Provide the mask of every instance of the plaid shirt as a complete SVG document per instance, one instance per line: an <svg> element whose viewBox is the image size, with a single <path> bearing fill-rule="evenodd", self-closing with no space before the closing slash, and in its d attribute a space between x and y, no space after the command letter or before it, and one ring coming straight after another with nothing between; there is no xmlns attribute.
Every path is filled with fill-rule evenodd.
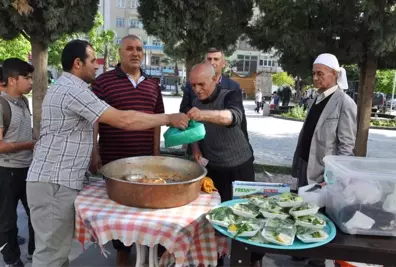
<svg viewBox="0 0 396 267"><path fill-rule="evenodd" d="M90 162L93 145L93 125L109 105L97 98L88 87L88 84L74 75L65 72L48 91L43 101L42 110L42 116L40 134L40 138L35 147L33 161L30 167L27 180L31 182L47 182L62 185L74 189L81 190L83 185L84 175L88 168Z"/></svg>

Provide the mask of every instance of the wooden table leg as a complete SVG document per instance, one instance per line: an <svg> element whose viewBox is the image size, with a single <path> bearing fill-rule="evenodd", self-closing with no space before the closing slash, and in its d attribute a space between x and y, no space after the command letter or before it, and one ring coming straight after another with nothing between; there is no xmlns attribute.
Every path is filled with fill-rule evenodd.
<svg viewBox="0 0 396 267"><path fill-rule="evenodd" d="M251 252L247 246L240 242L233 240L232 239L231 250L230 266L249 266L250 264Z"/></svg>

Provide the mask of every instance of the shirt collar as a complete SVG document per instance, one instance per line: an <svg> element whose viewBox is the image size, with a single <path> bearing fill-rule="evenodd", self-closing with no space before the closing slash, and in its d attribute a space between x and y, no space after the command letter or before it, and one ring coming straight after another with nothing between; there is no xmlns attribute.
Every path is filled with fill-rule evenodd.
<svg viewBox="0 0 396 267"><path fill-rule="evenodd" d="M116 69L115 68L117 76L121 78L128 77L128 76L122 69L120 64L117 64ZM141 76L146 77L144 78L148 78L148 76L140 67Z"/></svg>
<svg viewBox="0 0 396 267"><path fill-rule="evenodd" d="M322 101L334 93L339 87L340 86L336 85L326 90L317 97L316 104L320 103Z"/></svg>
<svg viewBox="0 0 396 267"><path fill-rule="evenodd" d="M62 77L63 76L67 78L73 82L79 85L89 87L88 83L87 83L80 78L71 73L65 71L62 73Z"/></svg>
<svg viewBox="0 0 396 267"><path fill-rule="evenodd" d="M220 75L220 76L219 80L217 84L220 85L222 81L223 75Z"/></svg>

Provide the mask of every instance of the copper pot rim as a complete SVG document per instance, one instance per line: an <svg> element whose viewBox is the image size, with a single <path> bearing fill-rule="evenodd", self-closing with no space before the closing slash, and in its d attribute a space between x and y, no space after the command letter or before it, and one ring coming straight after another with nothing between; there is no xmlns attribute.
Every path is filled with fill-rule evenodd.
<svg viewBox="0 0 396 267"><path fill-rule="evenodd" d="M208 172L206 168L202 166L195 162L186 159L182 159L178 158L182 161L185 161L192 162L196 164L202 169L203 172L199 177L188 180L179 182L175 182L162 184L155 184L143 183L128 181L118 178L111 177L105 174L104 170L103 172L103 167L105 167L107 164L101 167L100 171L101 173L105 179L110 179L114 181L123 183L128 184L130 184L142 186L150 186L148 187L157 186L170 186L188 184L194 183L201 180L205 177L206 177ZM162 157L166 157L164 156L140 156L134 158L145 158ZM107 163L110 164L113 162L124 160L125 158L121 159L114 161Z"/></svg>

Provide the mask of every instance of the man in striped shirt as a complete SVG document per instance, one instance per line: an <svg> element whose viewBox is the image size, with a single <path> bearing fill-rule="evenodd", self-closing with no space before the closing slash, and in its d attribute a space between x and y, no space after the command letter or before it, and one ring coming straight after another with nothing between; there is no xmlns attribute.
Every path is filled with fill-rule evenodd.
<svg viewBox="0 0 396 267"><path fill-rule="evenodd" d="M145 74L140 67L143 57L143 45L141 39L134 35L128 35L122 39L119 53L121 62L114 70L104 73L97 78L92 85L93 92L102 100L114 107L121 110L134 110L150 114L157 114L164 113L164 106L161 91L158 82ZM95 142L99 139L98 145L95 143L90 171L95 172L103 164L122 158L138 156L151 156L160 154L160 127L136 131L129 131L118 129L109 125L101 123L95 127ZM117 252L117 265L122 266L127 265L129 260L130 247L126 247L120 240L113 240L113 245Z"/></svg>

